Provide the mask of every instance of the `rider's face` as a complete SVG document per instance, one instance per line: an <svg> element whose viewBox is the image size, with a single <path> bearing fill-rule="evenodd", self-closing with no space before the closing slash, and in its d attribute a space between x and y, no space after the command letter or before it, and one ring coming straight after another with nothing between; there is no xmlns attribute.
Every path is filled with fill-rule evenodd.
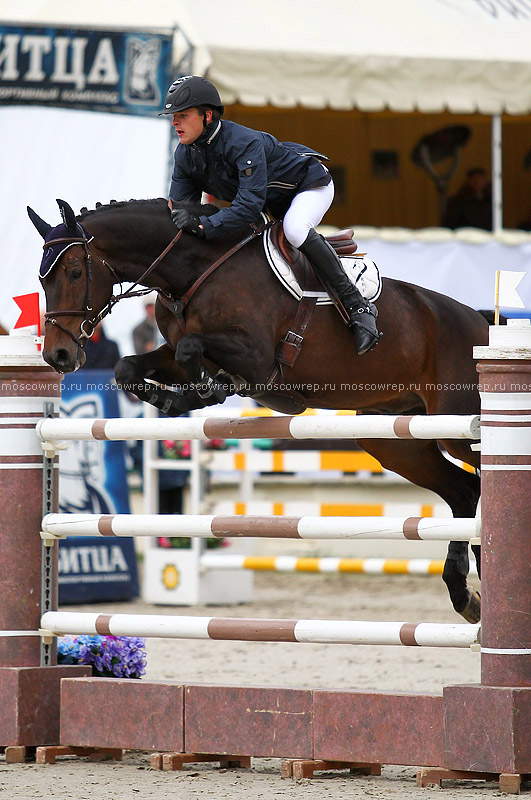
<svg viewBox="0 0 531 800"><path fill-rule="evenodd" d="M192 144L202 133L204 129L203 122L203 115L199 113L198 108L191 108L173 114L172 124L179 138L179 142L183 144ZM206 110L206 124L209 124L212 118L212 114L211 110Z"/></svg>

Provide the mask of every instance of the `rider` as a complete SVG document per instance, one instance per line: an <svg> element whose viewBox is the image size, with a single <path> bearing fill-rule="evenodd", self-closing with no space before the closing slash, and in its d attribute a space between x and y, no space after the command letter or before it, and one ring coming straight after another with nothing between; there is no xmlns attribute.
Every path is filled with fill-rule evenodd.
<svg viewBox="0 0 531 800"><path fill-rule="evenodd" d="M197 236L210 239L234 233L257 220L265 207L278 217L283 218L283 227L287 240L308 258L334 302L339 301L348 313L350 329L354 335L357 352L363 354L375 346L380 338L376 325L377 311L374 305L366 301L348 279L334 250L315 230L330 206L334 196L334 186L330 173L319 161L320 155L291 142L280 143L270 134L254 130L222 119L224 108L216 87L208 80L199 76L185 76L174 81L168 89L162 114L173 116L172 124L179 138L170 189L170 208L172 201L200 201L202 191L222 200L231 201L231 205L210 216L195 216L185 208L172 210L172 219L177 227Z"/></svg>

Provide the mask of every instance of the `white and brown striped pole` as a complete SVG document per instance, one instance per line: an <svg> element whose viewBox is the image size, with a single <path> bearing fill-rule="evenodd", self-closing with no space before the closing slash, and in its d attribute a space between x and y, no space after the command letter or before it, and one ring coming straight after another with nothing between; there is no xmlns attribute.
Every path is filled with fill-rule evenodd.
<svg viewBox="0 0 531 800"><path fill-rule="evenodd" d="M233 641L245 641L392 645L469 648L476 643L479 625L428 623L353 621L345 621L318 619L299 620L287 619L265 619L159 615L107 614L79 612L46 612L41 619L42 628L52 634L98 634L103 635L185 639L207 639Z"/></svg>
<svg viewBox="0 0 531 800"><path fill-rule="evenodd" d="M469 518L395 517L367 517L257 516L246 515L224 516L199 515L67 514L49 513L42 519L42 533L51 536L105 536L110 537L151 536L181 536L197 538L264 538L322 540L355 539L402 539L414 541L465 541L474 540L480 536L479 519Z"/></svg>
<svg viewBox="0 0 531 800"><path fill-rule="evenodd" d="M531 326L529 320L513 319L505 326L491 326L489 347L475 347L474 357L481 360L477 367L480 377L481 407L482 536L482 588L481 677L482 685L504 687L531 687L531 370Z"/></svg>
<svg viewBox="0 0 531 800"><path fill-rule="evenodd" d="M254 439L264 438L283 439L354 439L373 438L406 439L479 439L479 419L477 415L386 416L376 415L315 417L302 415L295 417L218 418L130 419L82 419L46 420L37 425L37 432L42 441L73 440L107 441L111 440L194 439L205 440L221 438Z"/></svg>
<svg viewBox="0 0 531 800"><path fill-rule="evenodd" d="M50 403L53 410L58 414L62 378L45 364L38 349L36 337L25 333L0 336L0 478L2 511L0 518L0 667L19 667L38 666L40 662L40 639L38 635L41 611L41 573L42 545L39 535L43 506L43 452L41 443L35 433L35 426L43 417L45 401ZM52 575L47 589L53 593L52 583L56 582L57 559L55 547L50 555ZM55 609L57 597L50 597L50 606ZM56 488L57 474L51 478Z"/></svg>

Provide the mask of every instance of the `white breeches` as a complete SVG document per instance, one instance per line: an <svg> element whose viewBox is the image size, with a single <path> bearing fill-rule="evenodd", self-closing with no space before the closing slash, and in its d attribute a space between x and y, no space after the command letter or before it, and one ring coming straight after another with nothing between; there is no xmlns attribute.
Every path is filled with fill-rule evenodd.
<svg viewBox="0 0 531 800"><path fill-rule="evenodd" d="M334 196L334 184L331 180L327 186L307 190L296 195L284 217L283 226L286 238L293 246L297 248L304 243L310 230L314 228L319 224L332 203Z"/></svg>

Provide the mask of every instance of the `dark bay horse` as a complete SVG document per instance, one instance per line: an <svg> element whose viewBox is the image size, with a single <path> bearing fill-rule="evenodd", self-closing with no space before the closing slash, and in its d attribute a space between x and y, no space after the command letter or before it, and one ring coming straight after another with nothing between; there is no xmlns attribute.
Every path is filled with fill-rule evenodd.
<svg viewBox="0 0 531 800"><path fill-rule="evenodd" d="M69 205L58 200L64 223L52 229L30 209L30 217L45 240L41 276L47 307L43 356L59 372L73 372L84 363L83 345L96 323L114 304L114 285L129 281L160 290L155 316L167 344L145 355L123 357L115 368L119 385L172 416L223 401L229 393L249 394L263 405L285 413L299 413L308 408L354 409L362 413L395 414L479 414L479 400L473 346L488 343L488 323L479 313L441 294L401 281L385 279L378 305L382 340L374 350L358 357L351 335L333 306L318 306L305 333L304 344L294 365L277 374L275 355L278 344L292 326L298 303L279 283L266 262L260 235L256 235L199 284L195 283L236 241L205 241L183 233L155 267L148 270L177 235L165 199L109 204L75 217ZM383 465L417 485L432 490L447 502L456 517L474 517L479 495L479 476L459 468L442 454L440 445L454 458L478 467L478 456L466 441L364 439L359 443ZM473 623L479 620L479 596L467 587L468 543L450 542L443 576L455 610Z"/></svg>

